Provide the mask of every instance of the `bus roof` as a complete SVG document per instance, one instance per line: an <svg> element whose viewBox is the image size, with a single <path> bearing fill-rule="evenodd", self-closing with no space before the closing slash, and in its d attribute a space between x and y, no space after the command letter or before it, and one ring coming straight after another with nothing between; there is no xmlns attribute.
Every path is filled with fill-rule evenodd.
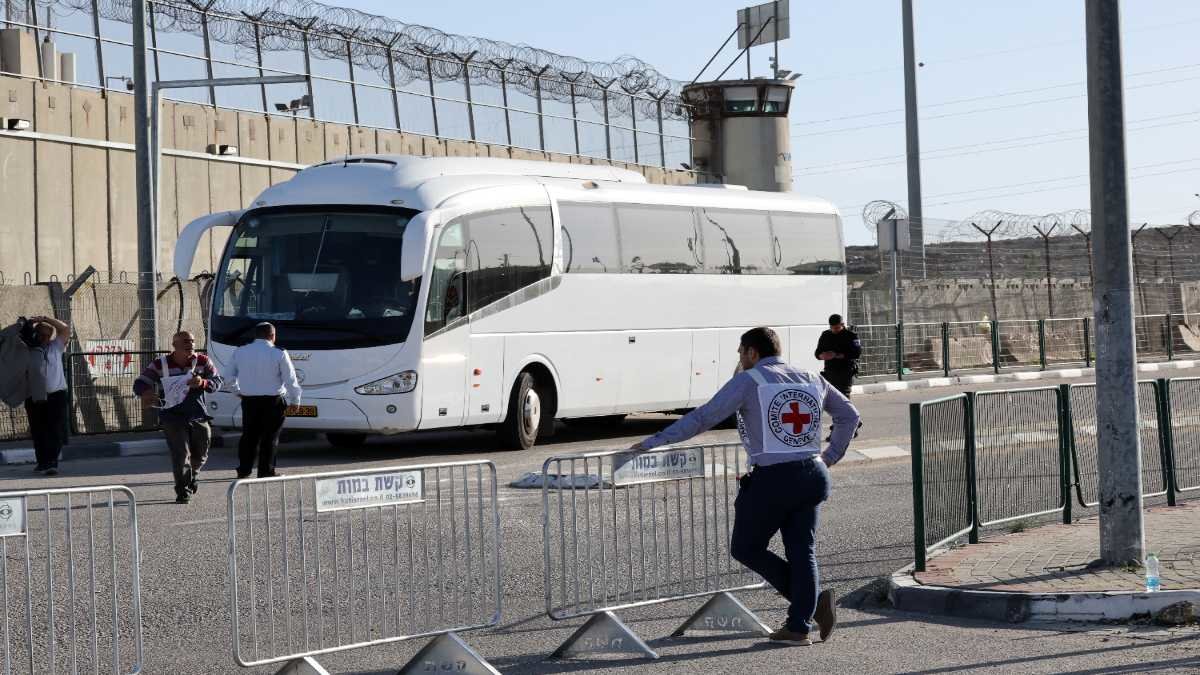
<svg viewBox="0 0 1200 675"><path fill-rule="evenodd" d="M669 186L648 184L643 174L610 166L493 158L431 157L400 155L355 155L328 161L306 168L287 181L268 188L253 202L253 207L320 204L402 206L419 210L429 210L457 195L481 188L523 184L541 184L554 187L556 191L589 201L645 201L649 203L745 208L771 208L822 213L837 213L836 208L825 200L786 193L753 191L733 186Z"/></svg>

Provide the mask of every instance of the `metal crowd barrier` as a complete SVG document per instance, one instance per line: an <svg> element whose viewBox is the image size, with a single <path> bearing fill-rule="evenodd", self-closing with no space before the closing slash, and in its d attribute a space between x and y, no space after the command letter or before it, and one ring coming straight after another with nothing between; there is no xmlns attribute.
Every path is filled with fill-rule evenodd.
<svg viewBox="0 0 1200 675"><path fill-rule="evenodd" d="M97 486L61 489L0 492L0 646L0 662L4 674L46 672L133 674L143 672L143 653L136 499L125 486Z"/></svg>
<svg viewBox="0 0 1200 675"><path fill-rule="evenodd" d="M732 591L764 587L758 577L732 558L729 546L742 452L740 443L666 448L640 452L614 451L549 457L543 465L543 525L546 611L551 620L592 617L552 654L552 659L588 654L634 654L657 659L657 654L616 616L618 610L706 596L712 597L672 635L679 636L689 629L770 633L769 629L732 595Z"/></svg>
<svg viewBox="0 0 1200 675"><path fill-rule="evenodd" d="M1070 440L1077 496L1080 504L1086 507L1096 506L1099 498L1097 425L1095 384L1070 384L1067 413L1071 423ZM1138 382L1139 440L1142 457L1142 489L1144 498L1167 495L1168 489L1164 465L1169 461L1164 453L1159 421L1159 381L1146 380Z"/></svg>
<svg viewBox="0 0 1200 675"><path fill-rule="evenodd" d="M1163 403L1166 409L1164 419L1169 420L1171 433L1167 435L1170 445L1169 455L1173 458L1172 479L1175 492L1184 493L1200 490L1200 378L1175 378L1161 381Z"/></svg>
<svg viewBox="0 0 1200 675"><path fill-rule="evenodd" d="M500 532L495 465L488 460L390 467L237 481L228 490L229 565L234 659L244 667L288 662L281 672L324 672L314 658L320 655L423 637L436 637L399 672L497 672L455 633L497 625L501 615Z"/></svg>

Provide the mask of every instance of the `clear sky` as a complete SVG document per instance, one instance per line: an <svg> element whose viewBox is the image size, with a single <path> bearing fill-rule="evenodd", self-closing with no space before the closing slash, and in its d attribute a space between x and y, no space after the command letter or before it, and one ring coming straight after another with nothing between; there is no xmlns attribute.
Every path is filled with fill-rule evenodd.
<svg viewBox="0 0 1200 675"><path fill-rule="evenodd" d="M915 0L919 88L925 216L958 220L982 209L1042 213L1089 207L1083 0ZM830 199L842 209L850 243L871 241L859 218L863 204L877 198L906 203L900 0L792 0L792 37L780 47L782 66L801 73L791 113L794 190ZM563 2L455 0L437 3L403 3L385 0L331 0L335 3L452 32L527 44L588 59L607 60L627 53L644 59L671 77L689 81L734 27L740 2L727 0ZM1179 223L1200 206L1200 66L1196 37L1200 28L1200 3L1193 0L1125 0L1123 16L1131 217L1134 222ZM760 48L752 55L756 75L768 74L770 48ZM715 76L737 53L728 47L708 75Z"/></svg>

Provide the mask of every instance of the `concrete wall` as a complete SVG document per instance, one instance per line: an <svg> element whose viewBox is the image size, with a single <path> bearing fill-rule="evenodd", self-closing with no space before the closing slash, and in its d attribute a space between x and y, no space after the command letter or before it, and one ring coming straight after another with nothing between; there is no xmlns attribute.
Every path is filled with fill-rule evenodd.
<svg viewBox="0 0 1200 675"><path fill-rule="evenodd" d="M137 264L136 207L132 151L54 140L0 135L0 242L0 285L63 280L89 266L134 280ZM469 157L484 156L557 161L608 162L498 146L279 116L237 112L198 105L165 101L161 113L161 147L208 155L209 145L236 145L241 157L307 165L350 154L396 154ZM180 230L195 218L211 212L246 207L268 186L289 179L296 171L290 168L254 166L214 156L196 157L163 156L161 166L158 266L164 277L171 277L174 243ZM95 91L22 78L0 77L0 115L32 120L34 133L99 142L132 143L133 113L130 94ZM228 232L212 232L200 243L191 273L215 271ZM692 174L635 166L653 182L675 184L694 182Z"/></svg>

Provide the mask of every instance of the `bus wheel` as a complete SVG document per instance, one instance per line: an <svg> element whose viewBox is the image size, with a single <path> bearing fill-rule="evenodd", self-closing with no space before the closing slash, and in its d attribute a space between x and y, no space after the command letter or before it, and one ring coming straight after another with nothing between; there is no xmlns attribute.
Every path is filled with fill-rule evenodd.
<svg viewBox="0 0 1200 675"><path fill-rule="evenodd" d="M514 449L528 449L534 446L542 420L543 404L542 395L538 389L536 381L531 373L522 372L518 377L514 386L506 418L499 430L500 437L503 444Z"/></svg>
<svg viewBox="0 0 1200 675"><path fill-rule="evenodd" d="M326 434L327 441L335 447L345 449L353 449L361 447L365 442L367 438L367 434L351 433L331 433Z"/></svg>

